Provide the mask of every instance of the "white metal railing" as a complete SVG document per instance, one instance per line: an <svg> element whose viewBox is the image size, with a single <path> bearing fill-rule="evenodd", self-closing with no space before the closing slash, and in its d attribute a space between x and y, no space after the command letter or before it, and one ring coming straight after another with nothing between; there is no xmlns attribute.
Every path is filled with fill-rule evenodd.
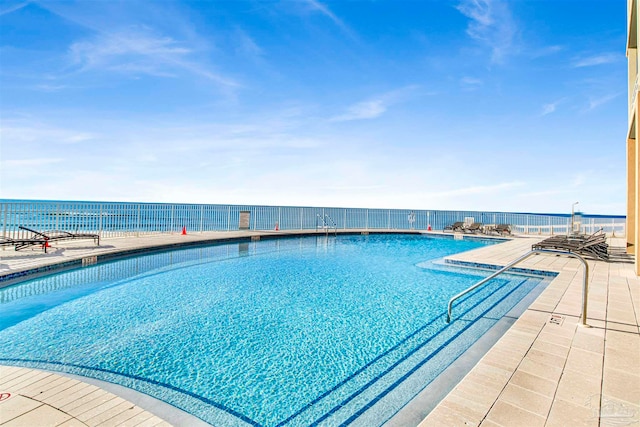
<svg viewBox="0 0 640 427"><path fill-rule="evenodd" d="M96 233L103 237L139 236L161 233L179 233L184 226L189 233L198 232L239 230L240 211L249 211L249 230L316 230L319 218L329 218L337 230L356 229L374 230L378 229L401 230L441 230L446 226L466 218L473 218L475 222L486 224L510 224L514 232L520 234L568 234L571 230L570 215L466 211L313 207L186 204L40 201L21 201L5 200L0 202L0 231L4 237L14 238L27 237L21 226L43 231L50 230L63 230L73 232ZM580 232L590 234L601 229L609 235L620 237L625 235L626 220L624 216L595 216L581 215Z"/></svg>

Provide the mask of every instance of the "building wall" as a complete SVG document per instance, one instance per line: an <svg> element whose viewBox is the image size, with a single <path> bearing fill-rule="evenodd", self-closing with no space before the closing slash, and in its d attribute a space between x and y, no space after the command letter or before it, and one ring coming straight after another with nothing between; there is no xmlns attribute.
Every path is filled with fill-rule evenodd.
<svg viewBox="0 0 640 427"><path fill-rule="evenodd" d="M627 11L627 44L626 48L628 61L628 108L629 114L627 140L627 220L626 228L627 234L627 251L635 255L635 266L636 274L640 276L640 267L638 260L640 253L640 225L639 221L640 201L639 189L640 151L637 146L638 136L638 112L640 108L640 103L638 75L638 54L637 50L638 30L637 20L638 12L638 0L628 0Z"/></svg>

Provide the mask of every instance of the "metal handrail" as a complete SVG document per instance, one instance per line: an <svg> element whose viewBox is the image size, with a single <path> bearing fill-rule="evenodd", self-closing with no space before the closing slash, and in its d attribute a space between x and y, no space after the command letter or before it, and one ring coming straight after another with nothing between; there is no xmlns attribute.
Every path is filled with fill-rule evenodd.
<svg viewBox="0 0 640 427"><path fill-rule="evenodd" d="M318 214L317 213L317 218L320 218L322 222L323 226L323 228L328 235L329 232L329 228L333 228L336 235L337 235L337 225L333 219L327 214L322 215ZM318 222L316 218L316 232L318 228Z"/></svg>
<svg viewBox="0 0 640 427"><path fill-rule="evenodd" d="M508 270L520 262L535 254L542 253L560 254L569 256L580 260L584 267L582 312L582 322L583 326L587 326L586 322L587 314L588 282L589 267L585 259L581 256L573 252L548 249L534 249L510 263L501 269L451 298L448 303L447 314L447 323L450 323L451 319L452 304L455 300L477 288L502 273Z"/></svg>

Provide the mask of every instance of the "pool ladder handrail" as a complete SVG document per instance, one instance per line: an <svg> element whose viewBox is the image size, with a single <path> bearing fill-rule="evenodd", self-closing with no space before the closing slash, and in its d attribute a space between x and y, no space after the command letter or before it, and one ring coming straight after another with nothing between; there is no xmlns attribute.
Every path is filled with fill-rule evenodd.
<svg viewBox="0 0 640 427"><path fill-rule="evenodd" d="M496 272L485 278L463 291L454 296L449 300L447 310L447 323L451 323L451 317L452 305L454 301L477 288L492 279L515 266L517 264L533 255L540 253L547 253L559 255L566 255L580 260L584 267L583 289L582 302L582 326L589 326L586 324L587 312L588 282L589 267L585 259L581 256L573 252L549 249L533 249L510 263Z"/></svg>
<svg viewBox="0 0 640 427"><path fill-rule="evenodd" d="M330 229L333 228L334 232L337 236L337 225L333 219L327 214L322 215L318 214L317 213L316 226L316 232L318 228L318 218L322 221L323 229L325 230L326 234L328 234Z"/></svg>

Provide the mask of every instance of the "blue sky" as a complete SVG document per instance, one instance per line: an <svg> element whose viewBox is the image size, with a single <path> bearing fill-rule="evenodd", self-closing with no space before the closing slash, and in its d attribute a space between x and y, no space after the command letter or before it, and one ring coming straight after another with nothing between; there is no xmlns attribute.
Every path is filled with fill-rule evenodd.
<svg viewBox="0 0 640 427"><path fill-rule="evenodd" d="M1 198L213 203L544 212L568 213L575 201L585 213L624 214L626 210L625 145L627 123L626 0L590 0L322 1L126 1L5 1L0 3L0 194Z"/></svg>

